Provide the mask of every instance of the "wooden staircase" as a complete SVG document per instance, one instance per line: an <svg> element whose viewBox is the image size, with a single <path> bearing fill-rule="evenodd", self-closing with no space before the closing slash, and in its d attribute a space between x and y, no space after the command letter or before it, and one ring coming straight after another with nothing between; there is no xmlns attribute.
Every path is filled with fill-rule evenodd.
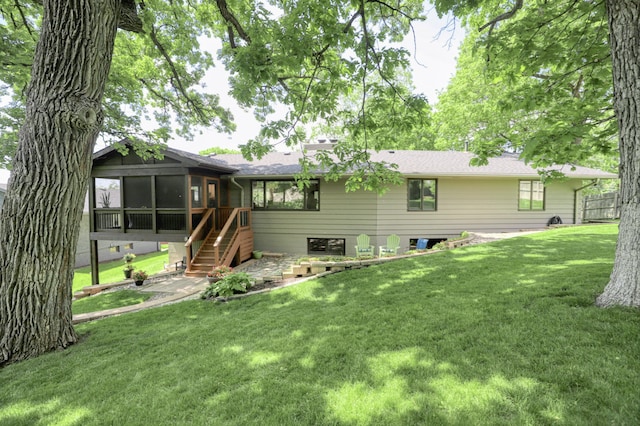
<svg viewBox="0 0 640 426"><path fill-rule="evenodd" d="M196 228L185 245L187 252L186 276L203 277L214 267L222 265L231 266L234 261L239 263L250 258L253 250L253 233L251 227L251 220L250 209L246 208L220 209L218 213L216 223L225 223L221 230L211 229L205 237L206 223L210 223L211 216L216 214L215 209L211 209L203 217L200 224ZM201 243L196 252L194 247Z"/></svg>
<svg viewBox="0 0 640 426"><path fill-rule="evenodd" d="M226 259L221 259L219 264L216 264L216 260L214 244L219 235L219 232L213 232L209 234L194 258L191 263L190 267L184 274L188 276L195 276L204 277L212 268L223 264L229 267L234 259L235 253L230 256L226 256ZM224 253L229 245L232 237L232 234L227 233L220 242L219 247L219 253Z"/></svg>

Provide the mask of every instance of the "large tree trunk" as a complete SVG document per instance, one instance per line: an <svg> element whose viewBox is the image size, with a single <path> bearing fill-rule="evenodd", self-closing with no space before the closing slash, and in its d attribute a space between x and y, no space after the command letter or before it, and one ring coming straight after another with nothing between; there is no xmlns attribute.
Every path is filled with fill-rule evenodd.
<svg viewBox="0 0 640 426"><path fill-rule="evenodd" d="M640 2L636 0L606 0L610 32L610 41L612 54L614 87L614 108L618 118L619 130L621 193L621 218L614 266L609 282L604 291L597 299L596 304L603 307L616 305L640 307Z"/></svg>
<svg viewBox="0 0 640 426"><path fill-rule="evenodd" d="M118 23L120 0L45 0L41 32L32 68L32 77L27 94L26 117L19 138L19 145L0 223L0 365L36 356L45 352L66 347L78 340L72 325L71 303L73 270L80 223L91 166L91 157L102 119L101 102L109 70Z"/></svg>

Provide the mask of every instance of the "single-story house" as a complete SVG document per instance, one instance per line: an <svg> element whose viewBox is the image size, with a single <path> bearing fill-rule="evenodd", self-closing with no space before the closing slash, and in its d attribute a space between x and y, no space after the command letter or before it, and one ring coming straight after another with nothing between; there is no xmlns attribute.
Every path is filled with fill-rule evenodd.
<svg viewBox="0 0 640 426"><path fill-rule="evenodd" d="M369 234L373 246L384 245L389 234L399 234L403 251L413 246L418 239L427 238L432 243L459 235L462 231L497 232L545 227L551 217L559 216L565 224L580 223L581 190L599 179L616 179L616 175L591 168L564 166L558 168L567 178L542 183L538 172L513 155L492 158L486 166L470 166L473 154L465 152L388 150L372 153L372 160L396 164L405 181L381 195L367 191L345 192L345 179L334 182L324 180L321 171L306 189L298 190L293 177L299 172L301 153L272 152L259 159L247 160L238 154L202 156L168 148L163 159L143 160L134 153L123 156L111 147L95 153L90 191L91 227L90 238L92 242L104 239L118 240L125 233L129 239L170 242L173 260L186 259L187 273L202 274L216 264L234 264L250 258L253 250L306 254L354 254L357 235ZM109 187L121 192L118 204L101 202L100 188Z"/></svg>

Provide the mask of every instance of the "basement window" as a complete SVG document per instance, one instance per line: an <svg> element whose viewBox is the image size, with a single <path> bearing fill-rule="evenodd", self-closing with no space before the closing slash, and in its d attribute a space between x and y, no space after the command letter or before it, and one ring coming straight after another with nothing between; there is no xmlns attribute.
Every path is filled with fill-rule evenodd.
<svg viewBox="0 0 640 426"><path fill-rule="evenodd" d="M336 255L345 256L345 238L307 238L307 253L310 255Z"/></svg>
<svg viewBox="0 0 640 426"><path fill-rule="evenodd" d="M431 248L438 243L447 240L443 238L432 238L422 237L427 239L428 240L427 245L427 249ZM410 250L415 250L417 247L417 245L419 238L410 238L409 241L410 246Z"/></svg>

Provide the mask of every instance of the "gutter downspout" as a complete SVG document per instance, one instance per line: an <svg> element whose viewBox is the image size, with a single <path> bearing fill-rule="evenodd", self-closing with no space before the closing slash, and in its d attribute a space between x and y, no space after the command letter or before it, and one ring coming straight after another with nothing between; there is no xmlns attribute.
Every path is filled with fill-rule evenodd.
<svg viewBox="0 0 640 426"><path fill-rule="evenodd" d="M573 220L573 224L577 224L577 213L578 207L577 203L578 197L578 192L589 187L596 185L599 181L597 179L593 179L590 183L574 190L574 201Z"/></svg>
<svg viewBox="0 0 640 426"><path fill-rule="evenodd" d="M238 183L236 182L234 177L230 177L229 179L231 183L232 183L240 189L241 197L240 203L240 207L244 207L245 202L244 193L244 187Z"/></svg>

